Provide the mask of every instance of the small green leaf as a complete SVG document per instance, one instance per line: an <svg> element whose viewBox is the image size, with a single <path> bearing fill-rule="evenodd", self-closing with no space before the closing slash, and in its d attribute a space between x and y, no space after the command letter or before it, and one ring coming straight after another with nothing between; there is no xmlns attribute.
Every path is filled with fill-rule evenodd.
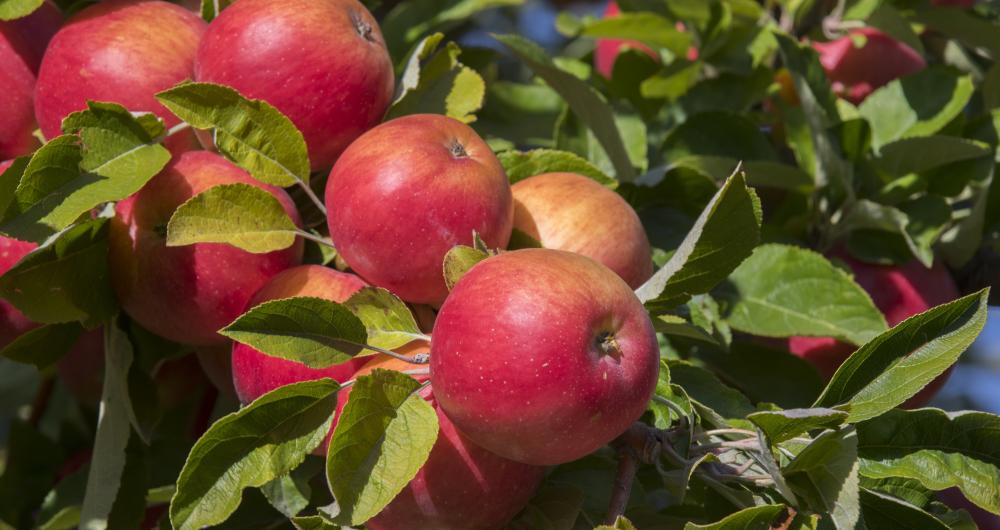
<svg viewBox="0 0 1000 530"><path fill-rule="evenodd" d="M207 83L184 83L155 95L159 101L181 119L199 129L214 129L215 145L224 155L257 179L268 184L285 187L301 182L309 183L310 167L305 139L289 119L265 101L248 99L229 87Z"/></svg>
<svg viewBox="0 0 1000 530"><path fill-rule="evenodd" d="M11 165L0 174L0 220L6 219L16 214L16 197L15 192L30 160L32 156L22 156L11 161ZM13 206L15 208L14 212L8 214L8 210Z"/></svg>
<svg viewBox="0 0 1000 530"><path fill-rule="evenodd" d="M907 502L879 492L862 488L860 497L862 512L867 527L888 530L950 530L950 527L929 513Z"/></svg>
<svg viewBox="0 0 1000 530"><path fill-rule="evenodd" d="M811 336L830 336L856 344L862 344L887 328L884 317L875 307L867 293L851 279L850 275L813 251L797 247L777 244L761 245L729 276L728 284L718 290L716 297L723 303L729 324L736 330L768 337Z"/></svg>
<svg viewBox="0 0 1000 530"><path fill-rule="evenodd" d="M800 191L809 191L813 186L813 178L798 167L778 162L763 160L745 161L741 164L749 186L756 187L767 187ZM732 169L740 162L734 158L714 156L690 155L672 161L671 166L691 169L710 177L714 180L722 181L732 174Z"/></svg>
<svg viewBox="0 0 1000 530"><path fill-rule="evenodd" d="M875 91L863 101L858 110L871 126L873 146L877 151L885 144L902 138L928 135L936 133L963 111L974 91L972 79L942 67L930 67L920 72L894 81Z"/></svg>
<svg viewBox="0 0 1000 530"><path fill-rule="evenodd" d="M528 151L505 151L498 154L498 158L504 167L511 184L536 175L553 172L569 172L578 174L591 178L605 186L613 189L617 186L617 182L588 161L574 153L549 149L536 149Z"/></svg>
<svg viewBox="0 0 1000 530"><path fill-rule="evenodd" d="M590 20L581 24L578 30L580 36L592 38L606 38L638 41L651 47L667 49L676 56L684 57L692 42L690 33L679 31L676 27L675 22L655 13L647 12L623 12L613 17Z"/></svg>
<svg viewBox="0 0 1000 530"><path fill-rule="evenodd" d="M1000 516L1000 417L982 412L947 413L937 409L901 410L896 409L871 420L858 424L859 442L858 446L862 475L875 479L898 477L916 481L928 489L939 491L957 486L972 503Z"/></svg>
<svg viewBox="0 0 1000 530"><path fill-rule="evenodd" d="M657 332L669 336L680 337L704 342L722 347L724 346L715 336L711 335L704 329L686 320L682 317L667 314L669 315L659 315L653 318L654 327Z"/></svg>
<svg viewBox="0 0 1000 530"><path fill-rule="evenodd" d="M77 225L63 233L55 240L37 249L25 257L0 278L0 294L33 321L40 323L62 323L76 321L95 323L107 320L116 310L115 296L110 286L107 259L107 219L95 219Z"/></svg>
<svg viewBox="0 0 1000 530"><path fill-rule="evenodd" d="M201 16L206 22L210 22L220 14L222 10L229 6L234 0L201 0L200 12Z"/></svg>
<svg viewBox="0 0 1000 530"><path fill-rule="evenodd" d="M754 407L746 397L737 390L721 382L712 372L684 361L669 361L670 382L683 388L691 398L710 408L727 419L742 419L754 411Z"/></svg>
<svg viewBox="0 0 1000 530"><path fill-rule="evenodd" d="M610 107L594 89L584 81L558 68L552 61L546 52L535 43L516 35L498 35L494 37L527 64L532 70L565 99L573 111L594 134L612 162L618 180L629 182L634 179L635 173L623 140Z"/></svg>
<svg viewBox="0 0 1000 530"><path fill-rule="evenodd" d="M313 516L309 516L295 517L290 520L297 530L342 530L342 526L331 521L321 515L317 515Z"/></svg>
<svg viewBox="0 0 1000 530"><path fill-rule="evenodd" d="M613 525L601 525L595 528L595 530L637 530L633 523L623 516L619 515L615 520Z"/></svg>
<svg viewBox="0 0 1000 530"><path fill-rule="evenodd" d="M215 422L193 447L177 482L177 489L170 506L170 520L176 530L191 530L222 523L240 506L242 493L245 488L262 486L296 468L312 450L322 442L330 427L336 407L339 385L328 378L283 386L262 396L246 407Z"/></svg>
<svg viewBox="0 0 1000 530"><path fill-rule="evenodd" d="M685 524L684 530L768 530L772 528L772 523L786 510L783 505L769 504L744 509L728 516L717 522L703 525L689 522Z"/></svg>
<svg viewBox="0 0 1000 530"><path fill-rule="evenodd" d="M5 357L14 361L33 365L40 370L53 366L64 354L70 350L84 329L77 323L64 323L40 326L22 334L0 350L0 357Z"/></svg>
<svg viewBox="0 0 1000 530"><path fill-rule="evenodd" d="M795 409L758 412L748 415L748 419L764 431L773 443L780 443L816 429L830 429L838 427L846 421L848 414L839 410L820 408Z"/></svg>
<svg viewBox="0 0 1000 530"><path fill-rule="evenodd" d="M798 497L812 510L821 513L829 513L832 522L838 530L854 530L860 518L859 483L858 471L859 465L857 454L858 436L852 428L839 431L827 431L818 437L801 451L783 471L786 480Z"/></svg>
<svg viewBox="0 0 1000 530"><path fill-rule="evenodd" d="M43 241L60 229L72 222L79 214L73 215L67 222L65 213L72 213L61 206L68 195L67 190L79 189L79 185L72 185L81 179L80 163L82 159L81 149L76 136L61 136L53 139L38 149L31 157L20 178L14 193L13 201L9 202L0 220L0 232L19 239L37 242ZM56 218L48 217L54 213Z"/></svg>
<svg viewBox="0 0 1000 530"><path fill-rule="evenodd" d="M188 200L176 209L167 226L167 246L181 246L199 243L225 243L252 253L265 253L288 248L295 243L297 227L278 200L266 190L252 185L238 183L211 187Z"/></svg>
<svg viewBox="0 0 1000 530"><path fill-rule="evenodd" d="M487 253L481 250L475 248L462 245L457 245L450 250L445 256L443 266L443 273L448 289L452 289L462 276L477 263L489 257Z"/></svg>
<svg viewBox="0 0 1000 530"><path fill-rule="evenodd" d="M343 304L361 320L367 331L367 344L386 349L393 349L415 340L425 339L425 335L420 330L411 311L404 302L387 290L379 287L364 287L353 295Z"/></svg>
<svg viewBox="0 0 1000 530"><path fill-rule="evenodd" d="M386 120L410 114L427 113L443 114L469 124L476 119L475 113L481 108L486 91L485 82L476 71L464 65L458 60L461 50L456 43L450 42L442 49L436 50L444 35L437 33L427 37L417 45L407 61L401 80L399 95L387 111Z"/></svg>
<svg viewBox="0 0 1000 530"><path fill-rule="evenodd" d="M743 174L738 172L728 179L704 209L692 228L669 261L644 284L635 291L638 298L648 305L658 309L668 309L683 303L693 295L709 291L728 276L751 252L759 240L762 214L759 200L752 188L747 187Z"/></svg>
<svg viewBox="0 0 1000 530"><path fill-rule="evenodd" d="M951 366L972 342L986 323L988 290L983 290L913 316L869 341L843 362L816 403L817 407L836 407L849 411L848 421L854 423L874 418L903 403Z"/></svg>
<svg viewBox="0 0 1000 530"><path fill-rule="evenodd" d="M44 2L44 0L0 0L0 20L8 21L24 17L30 14L40 7Z"/></svg>
<svg viewBox="0 0 1000 530"><path fill-rule="evenodd" d="M932 135L930 136L918 136L897 140L882 146L876 162L881 168L890 173L899 176L927 171L947 164L991 155L992 151L989 145L978 141L950 136Z"/></svg>
<svg viewBox="0 0 1000 530"><path fill-rule="evenodd" d="M327 463L327 480L341 510L337 521L353 526L361 524L380 512L413 478L426 460L437 438L438 420L434 408L417 393L421 385L411 377L396 371L377 369L369 375L358 378L336 427L328 452Z"/></svg>
<svg viewBox="0 0 1000 530"><path fill-rule="evenodd" d="M312 492L310 481L321 472L323 468L322 461L318 458L308 458L304 463L289 473L274 479L259 488L271 505L285 516L290 518L294 517L308 506Z"/></svg>
<svg viewBox="0 0 1000 530"><path fill-rule="evenodd" d="M950 6L945 6L930 9L916 10L914 21L928 26L962 42L971 47L987 50L992 58L1000 57L1000 36L995 18L979 16L970 10L964 9L956 9Z"/></svg>
<svg viewBox="0 0 1000 530"><path fill-rule="evenodd" d="M685 157L695 155L732 158L738 160L760 160L777 161L777 156L768 138L753 121L742 115L728 112L710 111L692 116L679 126L670 131L663 143L663 155L666 160L675 161ZM734 163L726 169L724 176L731 175Z"/></svg>
<svg viewBox="0 0 1000 530"><path fill-rule="evenodd" d="M889 233L900 237L910 253L928 267L932 265L934 257L932 245L951 219L951 209L943 198L926 195L912 201L902 204L897 207L881 204L865 199L855 202L845 214L838 229L843 233L849 233L853 231L870 230ZM856 251L856 242L850 240L849 247Z"/></svg>
<svg viewBox="0 0 1000 530"><path fill-rule="evenodd" d="M381 30L391 57L402 57L406 55L407 50L425 36L439 31L444 32L469 20L479 12L506 6L517 6L523 4L524 0L414 0L397 3L381 22Z"/></svg>
<svg viewBox="0 0 1000 530"><path fill-rule="evenodd" d="M249 345L268 355L298 362L312 368L320 368L344 362L363 351L366 345L367 336L364 323L345 306L325 299L309 297L297 297L270 301L256 306L236 319L219 333L236 341Z"/></svg>

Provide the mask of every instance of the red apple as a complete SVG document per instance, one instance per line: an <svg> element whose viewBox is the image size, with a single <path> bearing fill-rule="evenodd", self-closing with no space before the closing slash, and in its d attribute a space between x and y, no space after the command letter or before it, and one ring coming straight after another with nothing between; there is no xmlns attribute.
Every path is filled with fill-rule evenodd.
<svg viewBox="0 0 1000 530"><path fill-rule="evenodd" d="M658 378L659 350L650 318L630 287L612 271L584 256L564 251L545 249L524 249L501 254L478 263L459 280L439 312L432 335L431 380L440 406L461 432L485 448L516 461L538 465L562 464L589 454L624 432L646 409Z"/></svg>
<svg viewBox="0 0 1000 530"><path fill-rule="evenodd" d="M634 48L642 51L656 60L660 59L657 53L641 42L632 40L612 39L598 39L596 43L595 55L594 56L595 66L599 73L608 78L612 76L613 67L618 55L623 48ZM620 13L620 8L614 0L608 3L602 18L612 18L616 16Z"/></svg>
<svg viewBox="0 0 1000 530"><path fill-rule="evenodd" d="M51 138L60 134L62 119L69 114L86 108L86 100L116 102L133 111L151 111L162 117L169 128L180 121L158 103L153 95L193 76L194 58L205 24L199 17L175 4L156 0L110 0L93 5L75 14L53 38L41 64L35 94L35 115L45 137ZM195 141L193 133L187 131L170 137L167 145L176 153L193 146Z"/></svg>
<svg viewBox="0 0 1000 530"><path fill-rule="evenodd" d="M889 326L894 326L907 318L941 304L954 300L961 295L949 273L941 263L936 263L930 270L915 260L900 266L889 266L866 263L851 257L842 251L833 255L847 264L853 272L855 281L868 292L877 308L884 313ZM855 350L855 346L827 337L791 337L787 343L791 352L811 362L825 378L830 379L839 367ZM931 382L920 392L902 405L907 408L914 408L925 405L946 382L950 370Z"/></svg>
<svg viewBox="0 0 1000 530"><path fill-rule="evenodd" d="M874 28L868 27L851 31L849 35L827 42L812 44L819 54L821 63L833 85L834 91L852 103L858 104L875 90L898 78L918 72L926 67L926 62L917 52L905 44ZM856 46L855 39L859 39L865 41L860 47Z"/></svg>
<svg viewBox="0 0 1000 530"><path fill-rule="evenodd" d="M512 186L514 201L514 227L540 242L543 247L579 253L601 263L615 272L633 288L637 288L652 276L653 266L650 247L646 234L637 214L621 196L589 178L573 173L546 173L522 180Z"/></svg>
<svg viewBox="0 0 1000 530"><path fill-rule="evenodd" d="M34 61L30 45L27 40L13 24L0 22L0 94L4 94L0 99L0 159L12 158L28 153L38 145L38 141L32 136L36 126L32 108L32 96L35 84L34 70L37 65Z"/></svg>
<svg viewBox="0 0 1000 530"><path fill-rule="evenodd" d="M0 349L5 347L19 336L37 326L22 313L7 301L0 298ZM0 235L0 276L10 269L22 258L37 247L34 243L24 242ZM0 163L0 173L10 166L10 162Z"/></svg>
<svg viewBox="0 0 1000 530"><path fill-rule="evenodd" d="M409 302L439 305L448 293L442 272L443 258L452 247L459 244L472 245L475 230L491 248L505 248L510 236L513 210L511 191L503 168L488 145L467 125L448 117L430 114L405 116L385 123L360 136L340 157L330 174L326 189L326 203L331 237L340 254L353 270L370 283L388 289Z"/></svg>
<svg viewBox="0 0 1000 530"><path fill-rule="evenodd" d="M357 137L380 121L392 99L394 88L394 70L377 22L362 4L355 0L242 0L227 8L211 24L197 53L196 80L231 86L248 97L266 100L289 118L304 135L313 169L330 168L341 152Z"/></svg>
<svg viewBox="0 0 1000 530"><path fill-rule="evenodd" d="M311 368L297 362L270 356L244 344L234 343L232 349L232 377L238 397L243 404L248 404L262 395L282 386L302 381L330 378L340 382L350 379L356 370L371 359L364 357L323 368ZM266 301L299 296L306 296L322 298L336 302L343 302L367 284L355 275L339 272L330 268L313 265L305 265L284 270L266 284L250 299L245 308L247 310Z"/></svg>
<svg viewBox="0 0 1000 530"><path fill-rule="evenodd" d="M424 530L491 530L500 528L528 504L544 475L545 468L511 461L480 447L461 434L437 405L432 390L429 386L421 391L421 396L433 405L439 419L439 434L427 460L411 481L389 505L364 525L371 530L406 530L416 528ZM414 365L379 354L356 373L355 378L368 374L376 368L404 371L415 369ZM349 399L350 387L338 395L338 416ZM427 346L421 345L408 351L415 353L427 351Z"/></svg>
<svg viewBox="0 0 1000 530"><path fill-rule="evenodd" d="M249 184L266 190L277 198L295 222L299 224L299 216L291 199L284 190L262 184L220 156L206 151L190 151L176 157L136 194L117 204L109 235L109 257L113 283L122 307L134 319L145 328L175 342L197 346L221 345L227 340L216 332L241 314L251 296L277 273L300 262L303 249L301 239L287 249L261 254L253 254L225 244L205 243L176 247L166 247L166 225L176 208L195 195L213 186L236 183Z"/></svg>

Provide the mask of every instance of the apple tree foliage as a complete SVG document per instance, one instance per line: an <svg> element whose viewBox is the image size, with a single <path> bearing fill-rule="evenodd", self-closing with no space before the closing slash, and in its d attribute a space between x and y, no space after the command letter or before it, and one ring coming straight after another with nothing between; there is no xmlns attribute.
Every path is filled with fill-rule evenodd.
<svg viewBox="0 0 1000 530"><path fill-rule="evenodd" d="M882 262L943 260L956 272L1000 249L1000 194L993 184L1000 148L1000 8L985 2L972 9L939 8L924 0L710 0L619 0L622 15L608 19L562 13L554 24L566 41L556 54L513 32L491 33L490 47L461 46L454 40L470 29L513 17L520 0L420 1L375 6L398 74L397 94L386 117L439 112L471 124L495 150L513 182L550 170L579 172L620 193L639 212L655 250L656 275L636 291L654 322L663 352L661 376L637 441L628 435L589 457L552 469L534 499L509 525L509 529L670 528L732 530L739 529L972 528L968 513L936 501L935 492L956 487L971 504L1000 515L1000 418L987 413L898 408L957 361L985 324L988 292L967 284L964 296L890 327L852 276L821 253L841 241L856 255ZM0 406L9 420L0 479L0 528L135 528L151 517L163 528L358 528L390 502L420 469L438 434L437 418L411 375L381 370L350 382L353 394L325 455L314 454L331 425L341 385L326 379L284 386L241 408L225 400L168 410L150 389L152 365L192 353L149 333L119 313L105 260L111 204L138 191L171 157L161 142L173 133L153 114L135 114L112 102L95 102L66 118L60 135L0 173L0 234L41 245L0 278L0 295L41 325L0 351ZM218 151L264 183L289 188L307 222L299 229L270 194L242 183L211 188L178 207L166 228L167 245L220 242L257 254L282 249L303 237L310 262L343 267L323 233L322 174L311 174L305 141L289 120L269 104L218 85L185 82L156 97L189 127L209 132ZM343 304L307 297L270 301L253 308L219 332L270 355L320 367L425 338L408 307L388 291L368 287ZM882 30L928 57L931 67L878 89L857 106L837 97L806 37L867 24ZM55 364L85 329L104 329L105 363L99 416L87 413L54 381ZM809 364L773 345L790 336L830 336L859 347L826 384ZM591 66L596 38L632 39L650 49L625 48L607 78ZM450 251L441 267L449 285L492 251L480 242ZM40 6L40 0L0 0L0 19L18 19ZM200 13L209 21L230 2L205 0ZM620 460L637 462L638 472L622 485ZM622 500L612 493L621 485L632 492ZM517 245L538 245L522 234Z"/></svg>

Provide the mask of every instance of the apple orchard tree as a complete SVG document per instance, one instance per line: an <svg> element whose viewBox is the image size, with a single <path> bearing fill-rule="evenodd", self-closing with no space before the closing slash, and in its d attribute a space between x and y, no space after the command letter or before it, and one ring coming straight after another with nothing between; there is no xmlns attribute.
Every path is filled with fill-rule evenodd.
<svg viewBox="0 0 1000 530"><path fill-rule="evenodd" d="M471 530L686 529L995 529L1000 511L1000 418L980 411L946 412L928 405L985 324L1000 243L1000 187L994 184L1000 143L1000 4L984 0L620 0L610 3L527 0L181 0L1 0L0 16L0 529L270 529Z"/></svg>

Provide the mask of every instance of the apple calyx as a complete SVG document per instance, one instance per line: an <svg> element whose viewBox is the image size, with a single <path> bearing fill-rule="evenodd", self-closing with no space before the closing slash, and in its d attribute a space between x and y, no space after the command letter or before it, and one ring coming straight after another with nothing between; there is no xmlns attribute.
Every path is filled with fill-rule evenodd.
<svg viewBox="0 0 1000 530"><path fill-rule="evenodd" d="M463 145L456 139L452 139L452 141L447 146L450 152L455 159L467 158L469 156Z"/></svg>
<svg viewBox="0 0 1000 530"><path fill-rule="evenodd" d="M617 342L613 333L605 331L598 334L595 340L598 350L602 356L610 357L616 361L620 361L622 356L621 348Z"/></svg>
<svg viewBox="0 0 1000 530"><path fill-rule="evenodd" d="M377 42L373 35L373 29L371 25L363 19L361 15L353 11L350 14L351 21L357 33L365 40L371 42Z"/></svg>

